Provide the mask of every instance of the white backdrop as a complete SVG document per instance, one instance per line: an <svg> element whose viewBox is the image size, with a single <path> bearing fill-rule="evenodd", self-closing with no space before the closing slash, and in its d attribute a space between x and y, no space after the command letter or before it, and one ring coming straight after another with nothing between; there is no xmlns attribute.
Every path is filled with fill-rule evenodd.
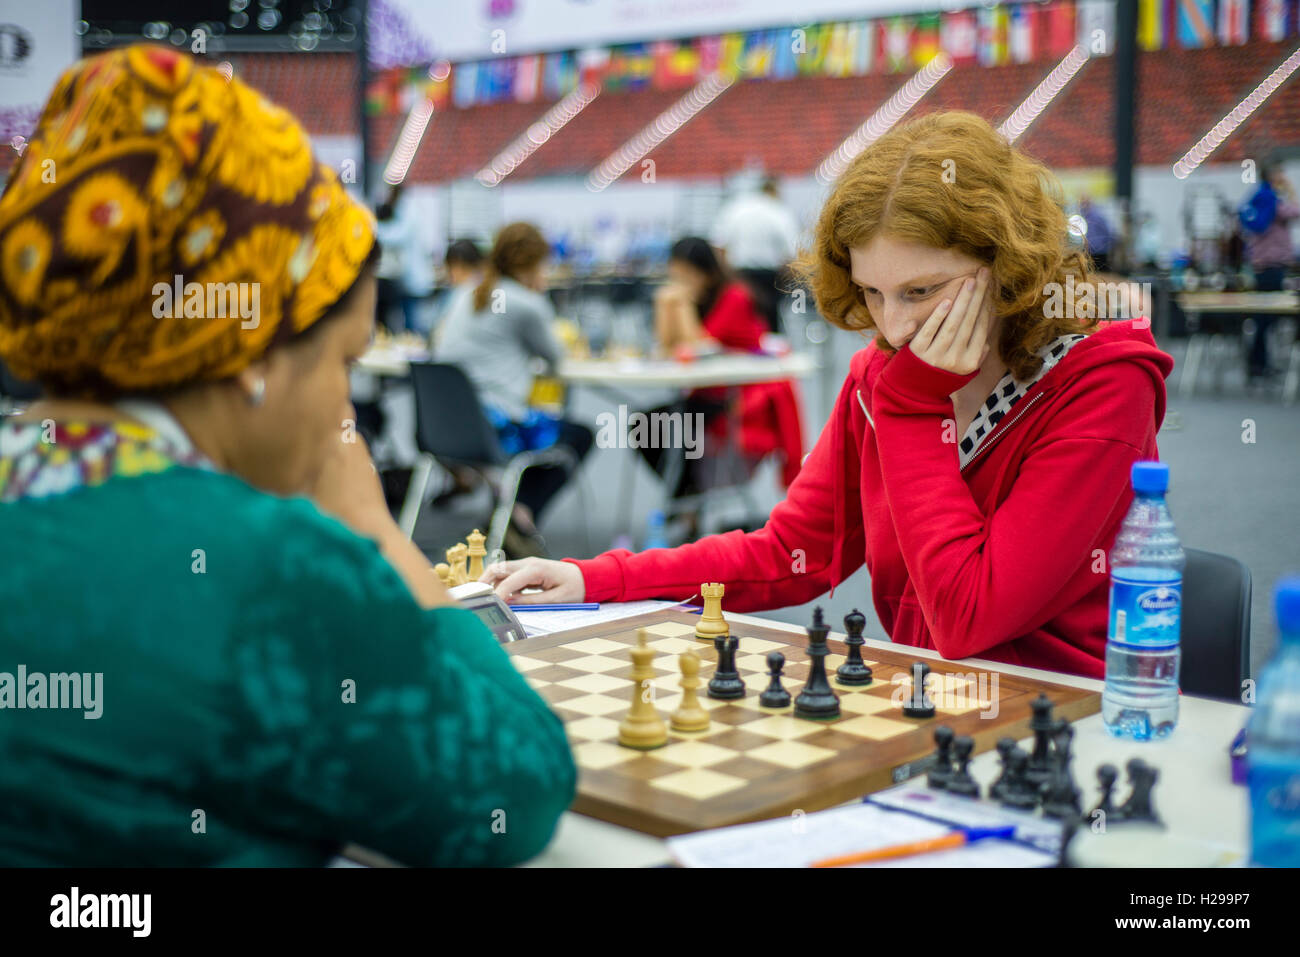
<svg viewBox="0 0 1300 957"><path fill-rule="evenodd" d="M440 57L455 61L579 48L591 45L636 42L843 20L854 20L973 6L966 0L754 0L385 0L387 6L400 13Z"/></svg>

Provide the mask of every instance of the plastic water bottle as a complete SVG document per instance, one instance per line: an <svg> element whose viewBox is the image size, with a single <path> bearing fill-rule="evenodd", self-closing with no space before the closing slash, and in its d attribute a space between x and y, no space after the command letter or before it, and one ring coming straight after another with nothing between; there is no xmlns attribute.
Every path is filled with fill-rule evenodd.
<svg viewBox="0 0 1300 957"><path fill-rule="evenodd" d="M647 534L643 546L643 550L654 548L667 548L668 544L665 533L665 525L666 521L664 511L655 509L649 513Z"/></svg>
<svg viewBox="0 0 1300 957"><path fill-rule="evenodd" d="M1252 863L1275 867L1300 867L1300 576L1281 580L1274 595L1279 641L1277 652L1262 674L1257 688L1257 700L1248 727L1248 780L1251 797Z"/></svg>
<svg viewBox="0 0 1300 957"><path fill-rule="evenodd" d="M1185 560L1165 498L1170 473L1166 464L1151 461L1133 463L1131 477L1135 497L1111 551L1110 607L1102 713L1105 726L1112 735L1139 740L1165 737L1173 731L1178 719L1182 588L1182 576Z"/></svg>

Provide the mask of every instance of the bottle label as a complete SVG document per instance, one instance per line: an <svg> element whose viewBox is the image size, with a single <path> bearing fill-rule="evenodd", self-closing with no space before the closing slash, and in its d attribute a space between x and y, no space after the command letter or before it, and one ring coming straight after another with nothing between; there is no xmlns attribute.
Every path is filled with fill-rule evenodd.
<svg viewBox="0 0 1300 957"><path fill-rule="evenodd" d="M1178 645L1180 639L1181 581L1160 583L1127 579L1118 574L1113 574L1111 583L1108 640L1119 643L1147 647L1168 647Z"/></svg>

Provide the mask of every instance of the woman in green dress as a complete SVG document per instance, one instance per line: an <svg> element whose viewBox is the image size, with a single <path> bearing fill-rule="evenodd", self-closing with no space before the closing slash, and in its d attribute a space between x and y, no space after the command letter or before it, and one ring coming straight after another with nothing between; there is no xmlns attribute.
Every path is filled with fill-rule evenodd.
<svg viewBox="0 0 1300 957"><path fill-rule="evenodd" d="M22 377L40 379L48 397L0 425L0 608L0 865L319 865L350 843L412 865L493 865L524 861L544 848L574 794L575 770L561 723L516 671L484 625L448 597L424 556L401 535L388 509L348 400L348 367L369 344L374 314L373 219L317 161L297 121L236 80L170 50L141 44L81 61L60 78L0 201L0 358Z"/></svg>

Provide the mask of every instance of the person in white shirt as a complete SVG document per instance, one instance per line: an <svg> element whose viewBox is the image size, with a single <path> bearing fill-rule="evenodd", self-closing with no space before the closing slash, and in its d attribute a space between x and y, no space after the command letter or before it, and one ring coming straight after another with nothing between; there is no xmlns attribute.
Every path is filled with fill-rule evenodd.
<svg viewBox="0 0 1300 957"><path fill-rule="evenodd" d="M778 307L782 290L778 284L787 266L796 256L801 229L795 217L780 200L777 180L768 176L757 192L742 195L723 208L711 238L712 245L725 252L725 263L749 286L772 332L781 330Z"/></svg>
<svg viewBox="0 0 1300 957"><path fill-rule="evenodd" d="M432 260L421 239L417 213L408 202L402 202L402 185L392 187L386 200L376 207L376 235L382 249L376 273L379 278L378 305L380 322L394 332L420 331L419 303L431 292L433 284ZM400 317L394 313L395 307L400 307Z"/></svg>

